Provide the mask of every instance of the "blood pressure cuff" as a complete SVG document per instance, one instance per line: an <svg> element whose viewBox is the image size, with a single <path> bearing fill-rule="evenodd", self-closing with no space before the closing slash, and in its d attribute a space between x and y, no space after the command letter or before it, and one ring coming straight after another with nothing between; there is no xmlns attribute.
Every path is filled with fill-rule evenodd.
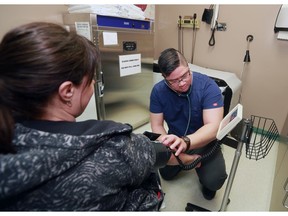
<svg viewBox="0 0 288 216"><path fill-rule="evenodd" d="M156 167L154 168L160 168L166 166L167 163L171 156L171 152L166 146L161 143L157 141L152 141L152 143L154 146L156 154L156 161L154 166Z"/></svg>
<svg viewBox="0 0 288 216"><path fill-rule="evenodd" d="M160 142L156 141L156 140L161 134L154 133L146 131L143 134L149 138L154 146L156 153L156 159L155 168L159 168L164 167L167 163L171 156L171 151L164 145Z"/></svg>
<svg viewBox="0 0 288 216"><path fill-rule="evenodd" d="M147 137L152 141L155 141L161 134L151 132L145 131L143 134Z"/></svg>
<svg viewBox="0 0 288 216"><path fill-rule="evenodd" d="M213 15L213 5L210 5L209 9L206 9L205 7L202 17L202 21L206 22L207 24L211 24L212 19Z"/></svg>

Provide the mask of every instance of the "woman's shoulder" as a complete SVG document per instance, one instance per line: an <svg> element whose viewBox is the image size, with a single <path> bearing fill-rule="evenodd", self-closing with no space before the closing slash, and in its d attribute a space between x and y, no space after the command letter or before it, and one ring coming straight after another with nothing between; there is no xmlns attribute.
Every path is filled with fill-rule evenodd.
<svg viewBox="0 0 288 216"><path fill-rule="evenodd" d="M85 135L93 135L101 133L110 133L132 132L132 126L128 124L121 123L110 120L97 120L91 119L89 120L81 121L77 122L59 121L36 120L30 121L26 121L20 122L24 127L50 133L59 133L78 136Z"/></svg>

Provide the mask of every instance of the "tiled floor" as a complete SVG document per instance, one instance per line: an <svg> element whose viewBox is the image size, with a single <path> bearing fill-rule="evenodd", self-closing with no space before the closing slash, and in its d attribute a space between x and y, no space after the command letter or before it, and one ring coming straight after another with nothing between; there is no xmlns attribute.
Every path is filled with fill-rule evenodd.
<svg viewBox="0 0 288 216"><path fill-rule="evenodd" d="M245 146L243 146L242 153L236 171L235 177L232 182L232 186L229 197L231 201L225 210L226 211L269 211L271 192L273 184L274 174L278 144L276 141L269 153L264 159L257 160L251 160L245 157ZM197 176L195 170L191 170L189 171L184 171L177 176L178 177L171 181L166 181L162 179L162 188L166 194L165 199L165 207L161 211L165 212L172 211L185 211L186 204L189 202L211 211L219 211L221 206L228 179L220 191L218 191L215 197L212 201L208 201L203 198ZM231 174L230 173L234 158L236 149L230 147L222 144L222 149L226 163L227 174ZM150 125L147 124L133 131L136 133L142 133L146 130L151 131Z"/></svg>

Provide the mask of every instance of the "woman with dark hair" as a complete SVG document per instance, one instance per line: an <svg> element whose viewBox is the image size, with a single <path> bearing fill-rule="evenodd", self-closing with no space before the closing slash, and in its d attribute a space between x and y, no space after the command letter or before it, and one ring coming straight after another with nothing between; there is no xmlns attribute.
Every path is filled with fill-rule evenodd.
<svg viewBox="0 0 288 216"><path fill-rule="evenodd" d="M160 163L157 157L156 144L143 135L132 133L132 127L128 125L109 121L90 120L79 122L74 121L85 109L94 91L94 76L98 66L99 56L97 49L92 42L81 36L66 30L62 26L50 23L38 22L20 26L12 30L5 35L0 45L0 210L22 210L29 211L34 210L69 211L73 210L128 211L158 210L164 196L159 186L158 177L155 171L158 166L164 166L169 158L164 162ZM196 158L181 153L180 157L183 161L189 163ZM177 163L173 154L168 162L173 164ZM167 148L160 143L160 148Z"/></svg>

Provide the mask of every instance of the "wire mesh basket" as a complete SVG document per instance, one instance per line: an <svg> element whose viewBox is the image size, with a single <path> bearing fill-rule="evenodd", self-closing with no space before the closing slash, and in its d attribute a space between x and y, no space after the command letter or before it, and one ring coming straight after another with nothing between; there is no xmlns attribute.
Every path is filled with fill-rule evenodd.
<svg viewBox="0 0 288 216"><path fill-rule="evenodd" d="M250 139L250 141L246 146L246 158L257 160L264 158L268 154L274 143L279 136L279 132L278 131L275 123L273 119L256 116L252 115L251 117L252 125L252 131Z"/></svg>

